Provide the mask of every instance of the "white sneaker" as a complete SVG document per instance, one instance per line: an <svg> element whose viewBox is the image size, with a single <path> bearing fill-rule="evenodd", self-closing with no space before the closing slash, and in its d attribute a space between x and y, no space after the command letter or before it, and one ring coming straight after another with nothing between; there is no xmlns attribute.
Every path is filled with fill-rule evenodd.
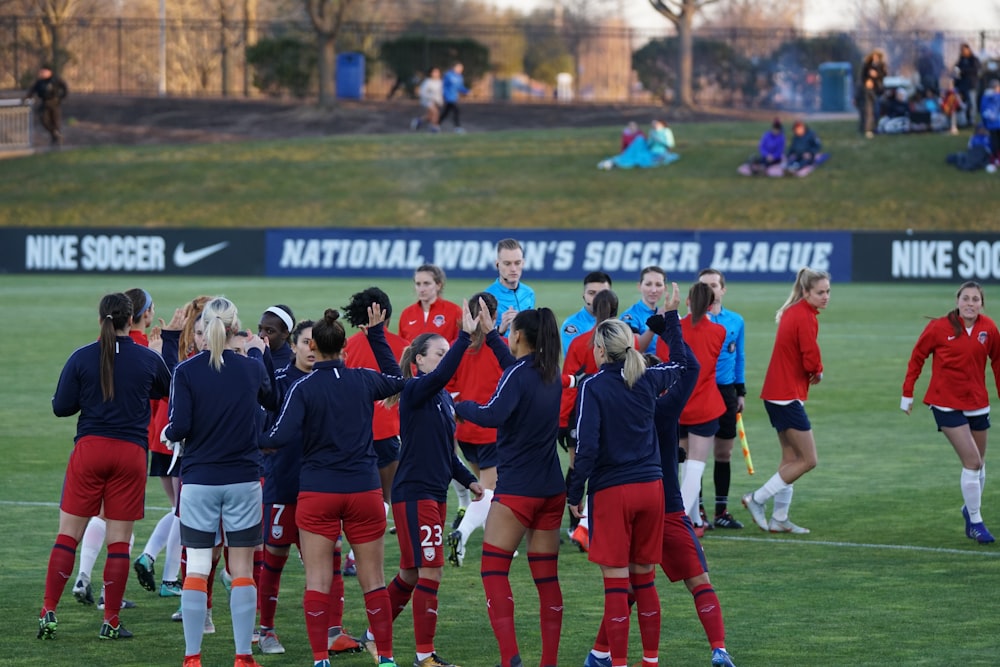
<svg viewBox="0 0 1000 667"><path fill-rule="evenodd" d="M261 633L258 647L262 654L285 654L285 649L272 629Z"/></svg>
<svg viewBox="0 0 1000 667"><path fill-rule="evenodd" d="M766 510L765 505L754 500L753 493L749 493L742 496L742 504L747 508L756 524L761 530L768 531L769 528L766 517Z"/></svg>
<svg viewBox="0 0 1000 667"><path fill-rule="evenodd" d="M467 132L466 131L463 127L459 126L454 129L455 134L464 134Z"/></svg>
<svg viewBox="0 0 1000 667"><path fill-rule="evenodd" d="M788 520L780 521L776 519L772 518L768 527L769 532L776 533L809 534L811 530L797 525Z"/></svg>
<svg viewBox="0 0 1000 667"><path fill-rule="evenodd" d="M212 617L212 610L207 608L203 630L203 634L214 634L216 630Z"/></svg>
<svg viewBox="0 0 1000 667"><path fill-rule="evenodd" d="M76 581L73 587L72 592L77 601L83 604L90 605L94 605L94 599L92 593L92 589L89 576L82 572L80 572Z"/></svg>
<svg viewBox="0 0 1000 667"><path fill-rule="evenodd" d="M598 163L598 168L602 170L611 170L613 166L612 160L604 160Z"/></svg>

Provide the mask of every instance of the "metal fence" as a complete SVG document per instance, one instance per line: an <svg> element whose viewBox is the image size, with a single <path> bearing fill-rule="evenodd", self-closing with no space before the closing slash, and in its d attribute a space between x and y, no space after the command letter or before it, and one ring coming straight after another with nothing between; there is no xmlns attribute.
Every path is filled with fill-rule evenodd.
<svg viewBox="0 0 1000 667"><path fill-rule="evenodd" d="M0 17L0 90L27 89L38 66L56 52L62 75L73 92L138 95L262 97L255 85L253 68L247 64L246 47L262 39L293 35L308 43L315 39L310 25L301 23L206 20L74 18L55 29L32 17ZM655 102L659 97L644 88L633 68L632 55L652 40L669 36L666 30L637 30L610 23L574 32L546 25L480 26L430 25L418 30L429 38L472 38L489 47L492 72L474 85L472 99L494 99L498 94L515 101L551 100L556 92L552 83L530 80L523 72L527 44L553 38L561 40L573 55L575 100L606 102ZM772 107L811 108L818 104L819 87L814 65L794 72L776 54L787 56L789 45L823 35L792 30L727 29L697 32L695 43L710 41L725 43L731 55L724 64L696 63L695 101L701 104L736 107ZM904 33L853 33L848 36L860 54L877 47L887 51L891 73L910 77L921 48L932 48L948 67L956 60L960 43L968 43L979 53L1000 53L1000 31L946 32L913 31ZM366 55L365 96L382 99L393 89L397 78L377 57L382 42L417 33L410 25L388 23L346 23L338 39L338 52L355 51ZM676 66L672 57L662 59L666 70ZM434 63L419 62L413 68L422 70Z"/></svg>
<svg viewBox="0 0 1000 667"><path fill-rule="evenodd" d="M33 116L31 107L25 104L19 99L0 99L0 151L6 151L30 149L32 142Z"/></svg>

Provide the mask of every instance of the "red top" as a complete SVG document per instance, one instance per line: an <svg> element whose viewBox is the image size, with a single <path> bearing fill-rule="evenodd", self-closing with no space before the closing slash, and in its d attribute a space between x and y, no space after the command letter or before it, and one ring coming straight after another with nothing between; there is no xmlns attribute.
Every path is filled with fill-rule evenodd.
<svg viewBox="0 0 1000 667"><path fill-rule="evenodd" d="M594 358L593 337L593 328L576 336L571 341L564 360L562 383L563 387L560 408L560 419L559 424L561 428L569 427L577 396L577 388L568 386L570 377L578 374L582 368L588 375L596 373L600 370ZM634 345L638 350L638 336L634 336Z"/></svg>
<svg viewBox="0 0 1000 667"><path fill-rule="evenodd" d="M641 130L631 131L627 128L625 128L622 133L621 142L621 151L623 151L639 136L645 136Z"/></svg>
<svg viewBox="0 0 1000 667"><path fill-rule="evenodd" d="M479 349L468 348L464 354L458 369L446 387L447 391L458 394L453 398L455 402L471 400L484 405L491 399L503 372L493 352L488 345L484 342ZM489 444L497 442L496 428L482 427L465 420L457 422L456 439L462 442L473 444Z"/></svg>
<svg viewBox="0 0 1000 667"><path fill-rule="evenodd" d="M928 324L920 336L912 352L903 386L903 397L913 398L915 384L921 373L926 357L933 355L932 374L923 402L928 405L966 411L979 410L989 406L989 396L986 388L984 368L989 357L999 395L1000 391L1000 334L994 321L985 315L979 315L970 333L963 328L957 337L953 327L946 317L935 319Z"/></svg>
<svg viewBox="0 0 1000 667"><path fill-rule="evenodd" d="M703 316L697 324L693 324L692 317L688 315L680 320L683 338L691 349L700 365L700 370L696 385L683 410L678 423L685 425L703 424L719 417L725 413L726 407L716 381L716 364L726 338L726 328L711 321L709 316ZM658 337L657 348L658 356L669 356L666 344Z"/></svg>
<svg viewBox="0 0 1000 667"><path fill-rule="evenodd" d="M771 357L760 396L763 400L775 401L807 400L809 385L809 376L822 373L823 369L820 350L817 342L818 330L818 310L803 299L786 309L780 320Z"/></svg>
<svg viewBox="0 0 1000 667"><path fill-rule="evenodd" d="M168 400L164 398L150 401L151 415L150 423L148 427L148 451L170 455L171 451L162 444L159 436L168 420ZM137 344L148 347L149 343L147 335L141 330L130 330L127 335Z"/></svg>
<svg viewBox="0 0 1000 667"><path fill-rule="evenodd" d="M360 331L348 339L344 348L344 364L349 368L364 368L380 371L365 333ZM399 435L400 427L398 403L391 408L387 408L380 402L376 402L373 416L372 429L374 440L383 440ZM407 342L401 337L384 329L385 337L397 361L401 358L403 352L407 346Z"/></svg>
<svg viewBox="0 0 1000 667"><path fill-rule="evenodd" d="M404 309L399 317L399 335L407 341L412 341L419 335L423 333L438 333L451 343L456 340L461 329L462 321L462 307L452 302L439 298L431 304L426 316L420 302L415 303Z"/></svg>

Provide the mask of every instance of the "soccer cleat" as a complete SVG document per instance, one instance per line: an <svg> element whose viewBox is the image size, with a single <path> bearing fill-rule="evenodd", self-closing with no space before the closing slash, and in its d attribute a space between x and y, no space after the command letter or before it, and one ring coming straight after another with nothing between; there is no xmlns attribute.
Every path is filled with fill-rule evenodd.
<svg viewBox="0 0 1000 667"><path fill-rule="evenodd" d="M58 623L54 611L46 611L38 618L39 628L37 638L40 639L54 639Z"/></svg>
<svg viewBox="0 0 1000 667"><path fill-rule="evenodd" d="M448 559L450 563L457 567L462 567L464 560L464 550L462 547L462 535L461 531L455 530L449 534L448 538L449 554Z"/></svg>
<svg viewBox="0 0 1000 667"><path fill-rule="evenodd" d="M980 544L985 544L992 543L996 540L985 526L983 522L979 522L977 523L971 523L968 533L969 537L975 540Z"/></svg>
<svg viewBox="0 0 1000 667"><path fill-rule="evenodd" d="M258 663L257 663L253 656L249 654L237 654L234 659L234 663L233 667L263 667Z"/></svg>
<svg viewBox="0 0 1000 667"><path fill-rule="evenodd" d="M344 632L340 632L328 638L328 652L332 654L349 653L356 653L361 652L364 648L363 644L357 639Z"/></svg>
<svg viewBox="0 0 1000 667"><path fill-rule="evenodd" d="M763 531L768 531L769 528L765 512L766 510L765 505L754 500L753 493L749 493L742 496L742 503L750 513L756 525Z"/></svg>
<svg viewBox="0 0 1000 667"><path fill-rule="evenodd" d="M780 521L772 517L768 527L769 532L776 533L806 534L811 533L809 529L797 525L788 520Z"/></svg>
<svg viewBox="0 0 1000 667"><path fill-rule="evenodd" d="M254 628L252 635L252 639L251 641L252 645L258 645L261 637L261 630L258 628Z"/></svg>
<svg viewBox="0 0 1000 667"><path fill-rule="evenodd" d="M326 659L318 661L314 661L314 663L313 667L331 667L331 662L327 659Z"/></svg>
<svg viewBox="0 0 1000 667"><path fill-rule="evenodd" d="M181 596L182 592L182 588L180 582L176 581L165 581L160 584L159 597L170 597Z"/></svg>
<svg viewBox="0 0 1000 667"><path fill-rule="evenodd" d="M180 605L177 610L171 615L171 620L175 622L183 622L183 615L182 608Z"/></svg>
<svg viewBox="0 0 1000 667"><path fill-rule="evenodd" d="M590 542L588 528L581 523L577 525L572 534L572 539L577 545L581 552L589 552Z"/></svg>
<svg viewBox="0 0 1000 667"><path fill-rule="evenodd" d="M436 653L433 653L429 656L422 660L415 659L413 663L413 667L458 667L453 665L447 661L440 658Z"/></svg>
<svg viewBox="0 0 1000 667"><path fill-rule="evenodd" d="M967 507L963 505L962 509L962 513L965 523L965 532L967 537L971 539L973 538L971 531L972 522ZM75 587L74 592L75 594Z"/></svg>
<svg viewBox="0 0 1000 667"><path fill-rule="evenodd" d="M705 533L705 528L706 528L705 524L700 524L696 525L693 525L693 530L695 535L699 540L703 538Z"/></svg>
<svg viewBox="0 0 1000 667"><path fill-rule="evenodd" d="M379 667L398 667L396 663L393 658L379 657L378 662Z"/></svg>
<svg viewBox="0 0 1000 667"><path fill-rule="evenodd" d="M155 572L154 566L155 562L155 558L147 553L144 553L133 562L133 568L136 574L138 582L142 588L148 591L156 591Z"/></svg>
<svg viewBox="0 0 1000 667"><path fill-rule="evenodd" d="M224 568L221 573L221 579L227 594L227 596L231 594L233 579L232 575Z"/></svg>
<svg viewBox="0 0 1000 667"><path fill-rule="evenodd" d="M125 628L120 622L118 626L112 626L109 622L104 622L101 627L99 634L99 640L108 640L129 639L133 637L133 634Z"/></svg>
<svg viewBox="0 0 1000 667"><path fill-rule="evenodd" d="M731 529L741 529L745 526L741 522L737 520L727 511L715 516L714 526L718 528Z"/></svg>
<svg viewBox="0 0 1000 667"><path fill-rule="evenodd" d="M279 640L276 634L273 630L262 631L258 645L259 650L263 654L285 654L285 649Z"/></svg>
<svg viewBox="0 0 1000 667"><path fill-rule="evenodd" d="M136 603L132 601L123 598L119 609L131 609L136 607ZM97 609L103 611L105 608L105 602L103 592L98 600Z"/></svg>
<svg viewBox="0 0 1000 667"><path fill-rule="evenodd" d="M202 667L201 658L200 653L195 655L185 656L183 664L183 667Z"/></svg>
<svg viewBox="0 0 1000 667"><path fill-rule="evenodd" d="M207 609L204 623L203 628L203 634L214 634L216 630L212 617L212 609Z"/></svg>
<svg viewBox="0 0 1000 667"><path fill-rule="evenodd" d="M342 569L342 576L357 576L357 571L356 562L354 558L349 555L344 559L344 563Z"/></svg>
<svg viewBox="0 0 1000 667"><path fill-rule="evenodd" d="M463 519L466 513L466 508L459 508L453 521L451 526L453 530L457 530Z"/></svg>
<svg viewBox="0 0 1000 667"><path fill-rule="evenodd" d="M706 531L715 529L713 523L709 521L706 514L703 506L699 505L699 514L700 524Z"/></svg>
<svg viewBox="0 0 1000 667"><path fill-rule="evenodd" d="M82 571L72 590L74 596L79 603L87 605L94 605L95 601L92 594L92 587L88 577Z"/></svg>
<svg viewBox="0 0 1000 667"><path fill-rule="evenodd" d="M712 653L712 661L711 663L713 667L736 667L731 657L724 648L715 648Z"/></svg>
<svg viewBox="0 0 1000 667"><path fill-rule="evenodd" d="M589 651L583 667L611 667L611 660L610 656L605 658L595 656L592 652Z"/></svg>

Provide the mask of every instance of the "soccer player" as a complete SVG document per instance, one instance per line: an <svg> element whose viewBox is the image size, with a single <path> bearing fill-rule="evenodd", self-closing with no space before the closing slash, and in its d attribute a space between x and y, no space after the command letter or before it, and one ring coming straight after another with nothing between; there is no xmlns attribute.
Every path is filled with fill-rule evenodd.
<svg viewBox="0 0 1000 667"><path fill-rule="evenodd" d="M651 332L647 332L646 320L656 313L657 304L663 296L666 288L667 275L665 270L658 266L647 266L641 270L638 287L641 296L639 301L634 304L623 313L620 319L630 326L636 334L640 335L640 351L652 353L656 350L657 340Z"/></svg>
<svg viewBox="0 0 1000 667"><path fill-rule="evenodd" d="M342 530L357 553L357 578L363 592L367 614L380 664L396 667L393 658L391 604L383 573L386 519L372 435L372 422L375 403L400 392L407 380L368 369L348 368L343 361L346 335L337 310L328 309L314 325L311 347L317 354L312 372L294 384L285 399L280 415L261 445L265 450L302 444L302 461L296 511L306 582L303 605L307 630L315 667L329 667L328 614L332 574L331 563ZM384 337L383 316L369 316L367 331L372 351L380 368L396 365L395 358Z"/></svg>
<svg viewBox="0 0 1000 667"><path fill-rule="evenodd" d="M982 494L985 481L985 459L990 406L984 370L989 359L997 388L1000 393L1000 333L994 321L983 313L985 297L981 286L972 280L961 285L956 296L956 308L943 317L932 320L923 331L913 349L903 385L901 409L908 414L912 412L914 388L927 357L933 355L932 374L923 402L930 407L937 425L957 454L962 466L960 486L964 502L962 510L967 537L983 544L994 542L994 538L985 525L981 513Z"/></svg>
<svg viewBox="0 0 1000 667"><path fill-rule="evenodd" d="M541 308L520 311L510 324L510 354L498 360L505 371L491 399L485 405L463 400L455 405L456 414L462 419L484 426L497 428L499 462L497 487L485 528L481 570L490 621L499 645L502 667L518 667L521 663L514 626L514 605L508 574L515 550L526 533L529 565L539 595L542 650L541 666L556 666L563 608L558 576L559 529L565 500L565 486L555 445L558 431L559 406L562 383L559 372L560 343L557 323L551 309Z"/></svg>
<svg viewBox="0 0 1000 667"><path fill-rule="evenodd" d="M708 284L713 290L716 298L710 310L712 321L726 329L726 337L716 364L716 384L726 406L726 411L719 419L719 428L715 436L713 454L714 464L713 477L715 490L714 527L728 529L740 529L744 526L728 510L728 498L731 482L731 461L736 435L736 417L744 408L746 391L745 378L745 326L743 316L722 306L727 291L724 273L710 267L699 272L698 281Z"/></svg>
<svg viewBox="0 0 1000 667"><path fill-rule="evenodd" d="M815 438L804 406L811 385L819 384L823 377L823 365L817 340L819 311L827 307L830 297L830 275L826 272L804 267L797 274L791 294L776 314L778 328L761 395L771 422L777 432L783 453L778 471L760 488L743 496L742 501L761 530L781 533L806 534L810 530L790 522L788 514L793 494L793 483L817 465ZM766 518L766 502L772 496L775 502L770 523Z"/></svg>
<svg viewBox="0 0 1000 667"><path fill-rule="evenodd" d="M48 562L43 606L39 615L38 639L53 639L57 628L56 608L72 572L77 547L91 517L104 513L107 524L108 555L103 576L106 583L104 620L98 637L110 640L132 637L120 622L119 614L129 568L129 545L134 521L142 518L146 477L146 455L151 399L159 399L169 392L170 370L157 353L134 343L128 335L134 310L130 299L122 293L104 295L99 306L99 340L74 351L63 368L51 404L56 417L68 417L79 413L75 444L68 463L60 505L59 531Z"/></svg>
<svg viewBox="0 0 1000 667"><path fill-rule="evenodd" d="M508 333L512 320L521 311L535 308L535 294L532 288L521 282L524 261L522 247L516 239L508 238L497 242L497 256L496 265L499 275L495 282L485 289L498 300L496 327L503 336Z"/></svg>
<svg viewBox="0 0 1000 667"><path fill-rule="evenodd" d="M584 302L584 307L566 319L561 328L561 336L563 355L567 354L571 341L577 336L594 328L596 323L593 307L593 300L598 292L612 288L612 279L607 273L596 271L587 274L583 280L583 291L582 298Z"/></svg>
<svg viewBox="0 0 1000 667"><path fill-rule="evenodd" d="M393 515L400 547L399 572L388 587L394 620L412 598L413 625L416 648L415 667L455 667L438 655L434 646L439 606L438 591L442 577L444 536L447 497L450 481L454 479L470 490L478 501L484 492L472 473L461 462L454 451L455 428L453 399L445 387L457 369L470 341L470 334L480 328L483 317L473 318L466 303L463 308L463 331L452 346L439 334L421 333L406 349L400 361L401 368L385 369L409 379L400 395L387 399L387 403L398 403L400 407L401 437L400 463L393 484ZM493 320L485 310L481 310L487 329L493 329Z"/></svg>
<svg viewBox="0 0 1000 667"><path fill-rule="evenodd" d="M183 482L180 495L181 540L186 550L186 571L181 598L185 645L184 667L201 667L200 653L207 613L208 580L220 524L229 549L227 562L233 577L230 599L235 650L234 667L259 667L250 652L257 607L257 591L252 577L254 553L262 542L262 498L255 418L261 407L272 402L272 381L262 361L265 341L249 332L241 335L237 308L230 300L218 296L207 303L202 314L206 350L177 365L170 394L170 420L163 432L164 440L184 448L180 463Z"/></svg>
<svg viewBox="0 0 1000 667"><path fill-rule="evenodd" d="M294 316L291 309L287 305L279 304L267 308L261 315L258 326L258 335L267 340L270 355L275 369L281 369L293 362L293 352L288 340L295 326Z"/></svg>
<svg viewBox="0 0 1000 667"><path fill-rule="evenodd" d="M437 333L452 343L457 338L462 324L462 311L460 306L442 297L446 279L444 270L434 264L423 264L417 268L414 274L414 284L418 301L403 310L399 318L398 330L401 337L409 343L422 333Z"/></svg>

